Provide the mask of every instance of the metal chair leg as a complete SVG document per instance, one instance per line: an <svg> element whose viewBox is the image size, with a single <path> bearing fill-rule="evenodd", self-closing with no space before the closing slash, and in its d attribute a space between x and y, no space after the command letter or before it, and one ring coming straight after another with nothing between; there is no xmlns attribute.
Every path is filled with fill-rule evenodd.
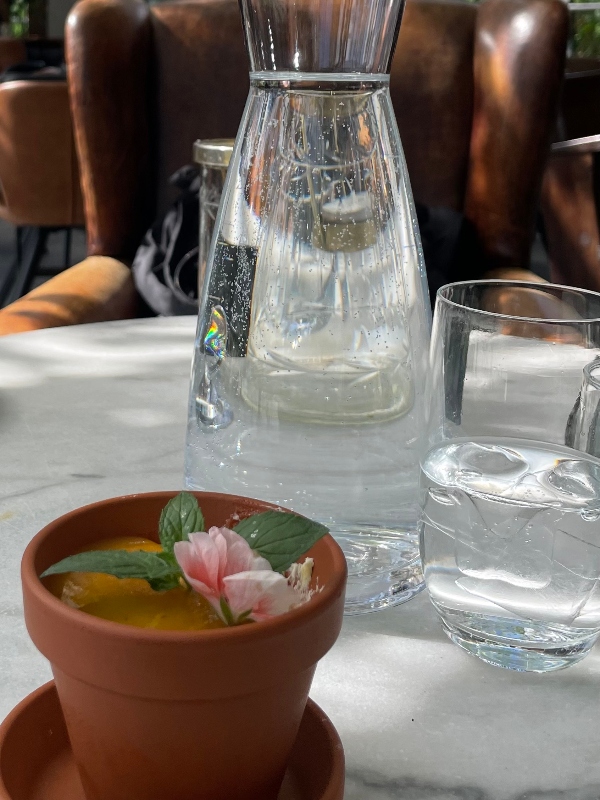
<svg viewBox="0 0 600 800"><path fill-rule="evenodd" d="M43 228L26 227L19 230L17 241L17 257L0 290L0 307L4 307L25 294L29 289L38 270L41 259L44 253L46 241L49 233L49 229Z"/></svg>
<svg viewBox="0 0 600 800"><path fill-rule="evenodd" d="M63 268L66 269L70 267L70 262L72 239L72 228L69 227L65 229L65 238L63 256Z"/></svg>
<svg viewBox="0 0 600 800"><path fill-rule="evenodd" d="M19 266L22 260L23 250L23 229L21 226L17 226L16 231L16 253L17 263Z"/></svg>

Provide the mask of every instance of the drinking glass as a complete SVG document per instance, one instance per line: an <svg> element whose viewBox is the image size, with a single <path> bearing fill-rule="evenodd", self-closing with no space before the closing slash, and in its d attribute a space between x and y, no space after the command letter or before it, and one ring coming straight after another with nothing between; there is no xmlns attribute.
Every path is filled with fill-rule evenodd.
<svg viewBox="0 0 600 800"><path fill-rule="evenodd" d="M565 440L566 444L595 456L600 456L600 359L595 359L584 367L582 384L580 392L568 423Z"/></svg>
<svg viewBox="0 0 600 800"><path fill-rule="evenodd" d="M600 294L546 284L485 281L448 285L438 291L430 352L428 450L421 464L421 552L427 589L447 635L464 649L490 663L517 670L544 672L565 667L583 658L600 634L600 459L565 445L574 443L568 432L585 369L600 351Z"/></svg>

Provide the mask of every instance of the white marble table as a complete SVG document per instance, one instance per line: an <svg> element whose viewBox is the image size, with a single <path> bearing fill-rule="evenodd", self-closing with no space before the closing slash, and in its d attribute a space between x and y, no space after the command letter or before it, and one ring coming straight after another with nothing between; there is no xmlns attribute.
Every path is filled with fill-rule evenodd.
<svg viewBox="0 0 600 800"><path fill-rule="evenodd" d="M330 716L341 734L347 757L347 800L598 800L600 796L600 648L572 669L544 676L513 673L485 665L457 648L442 633L424 592L408 604L389 611L346 620L340 641L319 666L311 695ZM29 333L0 338L0 718L25 695L50 677L48 666L29 641L23 624L19 580L19 560L28 540L48 521L74 507L113 495L140 491L181 488L187 388L195 322L191 317L104 324Z"/></svg>

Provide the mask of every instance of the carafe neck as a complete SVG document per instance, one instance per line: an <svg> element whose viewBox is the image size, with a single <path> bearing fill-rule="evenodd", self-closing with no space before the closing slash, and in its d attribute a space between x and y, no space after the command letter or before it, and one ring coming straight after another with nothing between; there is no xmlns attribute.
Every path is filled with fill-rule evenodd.
<svg viewBox="0 0 600 800"><path fill-rule="evenodd" d="M386 73L364 73L334 72L324 73L277 70L268 70L270 71L250 72L250 79L251 85L256 88L282 88L294 91L321 91L329 93L337 92L352 93L356 92L375 91L389 86L390 76Z"/></svg>
<svg viewBox="0 0 600 800"><path fill-rule="evenodd" d="M240 0L245 34L252 74L284 73L285 77L276 80L294 80L296 75L334 75L333 80L339 80L339 75L383 76L389 73L405 0Z"/></svg>

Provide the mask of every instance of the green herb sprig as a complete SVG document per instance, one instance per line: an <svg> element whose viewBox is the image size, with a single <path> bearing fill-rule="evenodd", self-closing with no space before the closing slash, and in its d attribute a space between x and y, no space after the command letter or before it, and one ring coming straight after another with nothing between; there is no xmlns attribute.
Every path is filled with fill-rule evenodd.
<svg viewBox="0 0 600 800"><path fill-rule="evenodd" d="M162 552L131 551L120 550L110 551L89 551L70 556L51 566L42 573L41 578L68 572L88 572L109 574L119 578L136 578L146 580L154 591L165 591L175 588L183 580L183 575L174 555L175 542L188 541L190 533L203 531L205 524L202 512L195 497L188 492L182 492L167 503L160 516L158 533ZM268 561L274 571L283 573L329 531L324 525L290 513L277 511L266 511L242 520L232 529L245 539L253 550Z"/></svg>

